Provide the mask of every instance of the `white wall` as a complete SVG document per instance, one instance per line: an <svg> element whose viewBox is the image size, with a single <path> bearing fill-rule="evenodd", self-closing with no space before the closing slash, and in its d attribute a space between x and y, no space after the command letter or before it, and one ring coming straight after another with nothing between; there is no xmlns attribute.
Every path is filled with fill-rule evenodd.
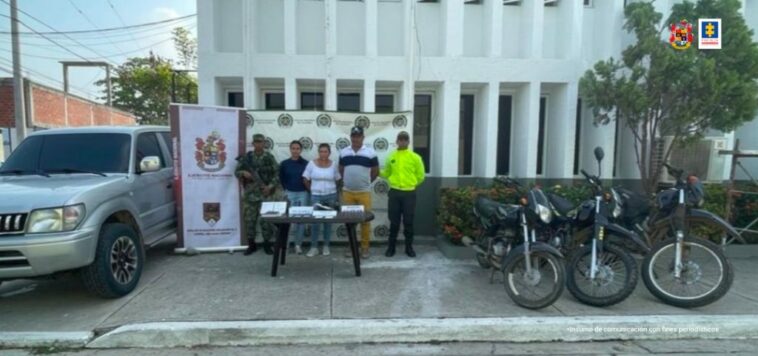
<svg viewBox="0 0 758 356"><path fill-rule="evenodd" d="M365 4L360 1L337 1L337 29L337 53L340 55L365 55L365 25L366 21L365 12Z"/></svg>
<svg viewBox="0 0 758 356"><path fill-rule="evenodd" d="M404 6L402 2L378 2L378 56L403 56L405 52L404 48L406 29L407 25L404 21Z"/></svg>
<svg viewBox="0 0 758 356"><path fill-rule="evenodd" d="M259 53L284 53L284 26L297 26L293 23L284 24L284 2L281 0L259 0L250 5L255 7L256 20L249 24L255 28L254 32L256 37L255 44L255 51Z"/></svg>
<svg viewBox="0 0 758 356"><path fill-rule="evenodd" d="M297 20L297 28L296 32L297 36L297 54L306 55L321 54L325 54L325 41L326 33L324 24L325 14L325 1L299 0L297 4L296 16Z"/></svg>
<svg viewBox="0 0 758 356"><path fill-rule="evenodd" d="M557 47L559 41L563 41L567 40L564 38L566 29L559 15L559 10L558 6L547 6L544 10L544 35L542 43L543 47L543 58L556 58L561 57Z"/></svg>
<svg viewBox="0 0 758 356"><path fill-rule="evenodd" d="M243 33L242 18L242 4L241 0L227 0L223 1L213 1L213 16L216 51L221 52L242 52L242 37Z"/></svg>
<svg viewBox="0 0 758 356"><path fill-rule="evenodd" d="M479 5L464 5L464 31L463 38L465 39L463 43L463 52L464 56L476 57L480 57L484 56L484 49L485 29L486 23L484 17L484 12L485 6Z"/></svg>
<svg viewBox="0 0 758 356"><path fill-rule="evenodd" d="M441 21L442 17L441 7L441 3L418 3L416 6L416 19L418 35L418 48L421 56L442 56L442 41L443 25Z"/></svg>
<svg viewBox="0 0 758 356"><path fill-rule="evenodd" d="M502 28L503 32L502 37L502 56L508 58L522 58L525 56L524 41L524 26L522 6L503 6L503 23Z"/></svg>

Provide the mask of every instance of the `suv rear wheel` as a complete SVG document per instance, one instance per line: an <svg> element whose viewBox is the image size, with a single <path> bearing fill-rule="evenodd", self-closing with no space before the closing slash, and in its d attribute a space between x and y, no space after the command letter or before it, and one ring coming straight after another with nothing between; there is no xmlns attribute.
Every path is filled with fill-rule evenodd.
<svg viewBox="0 0 758 356"><path fill-rule="evenodd" d="M100 235L96 252L95 259L92 264L82 269L80 274L86 288L91 292L105 298L118 298L131 292L136 286L139 281L143 269L144 255L137 233L129 225L118 223L103 225Z"/></svg>

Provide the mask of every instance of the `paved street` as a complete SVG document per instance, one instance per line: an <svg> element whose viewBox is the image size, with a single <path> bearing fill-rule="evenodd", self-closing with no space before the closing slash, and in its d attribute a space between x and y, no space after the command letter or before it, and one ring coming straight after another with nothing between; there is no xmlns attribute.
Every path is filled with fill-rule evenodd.
<svg viewBox="0 0 758 356"><path fill-rule="evenodd" d="M239 355L314 355L337 356L368 355L502 355L550 354L555 355L642 355L646 354L669 355L693 354L704 355L754 355L758 344L758 340L687 340L671 341L660 341L594 342L559 343L453 343L431 344L360 344L316 346L236 347L176 349L146 350L123 349L107 350L78 350L70 351L45 348L29 350L0 350L0 356L22 356L42 354L53 352L62 356L133 356L136 352L145 356L173 356L206 355L216 356Z"/></svg>
<svg viewBox="0 0 758 356"><path fill-rule="evenodd" d="M401 254L392 259L381 256L381 247L374 249L371 259L363 261L363 277L358 278L353 275L351 260L341 257L342 247L333 247L333 256L309 258L291 255L275 279L270 276L270 257L259 252L252 256L223 253L192 256L174 255L170 241L149 252L147 264L138 290L120 300L103 300L82 291L77 278L65 277L55 280L26 280L4 283L0 289L0 332L51 332L94 331L97 336L123 325L154 322L174 322L379 319L461 318L547 317L630 316L700 316L705 315L716 316L754 314L758 309L758 282L753 273L758 267L757 249L750 246L731 253L736 272L734 284L729 294L717 303L694 310L674 308L661 303L647 291L641 281L631 298L618 305L606 308L592 308L579 303L567 292L551 307L536 311L520 308L509 299L500 283L489 284L489 274L472 261L445 258L432 244L419 246L419 257L412 260ZM652 348L661 353L667 349ZM718 335L703 335L711 338Z"/></svg>

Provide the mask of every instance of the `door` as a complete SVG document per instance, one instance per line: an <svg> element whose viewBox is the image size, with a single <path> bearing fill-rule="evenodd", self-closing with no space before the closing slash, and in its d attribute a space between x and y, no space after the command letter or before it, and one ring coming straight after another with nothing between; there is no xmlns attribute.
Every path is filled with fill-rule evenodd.
<svg viewBox="0 0 758 356"><path fill-rule="evenodd" d="M149 244L156 237L152 235L170 216L171 204L167 204L167 190L172 190L170 177L173 171L168 165L155 132L139 133L136 141L135 156L135 188L133 192L143 226L143 231L145 238L145 243ZM155 172L141 172L139 168L140 161L147 156L157 156L160 160L160 169Z"/></svg>

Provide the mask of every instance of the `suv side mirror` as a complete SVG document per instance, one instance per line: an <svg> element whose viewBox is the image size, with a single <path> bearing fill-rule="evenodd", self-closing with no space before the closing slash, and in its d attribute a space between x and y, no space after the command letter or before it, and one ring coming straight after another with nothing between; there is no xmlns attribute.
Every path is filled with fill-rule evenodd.
<svg viewBox="0 0 758 356"><path fill-rule="evenodd" d="M594 154L596 159L598 162L602 161L604 157L604 153L603 149L599 146L597 146L594 150Z"/></svg>
<svg viewBox="0 0 758 356"><path fill-rule="evenodd" d="M155 172L161 169L160 158L157 156L148 156L143 158L140 162L140 173L144 173Z"/></svg>

